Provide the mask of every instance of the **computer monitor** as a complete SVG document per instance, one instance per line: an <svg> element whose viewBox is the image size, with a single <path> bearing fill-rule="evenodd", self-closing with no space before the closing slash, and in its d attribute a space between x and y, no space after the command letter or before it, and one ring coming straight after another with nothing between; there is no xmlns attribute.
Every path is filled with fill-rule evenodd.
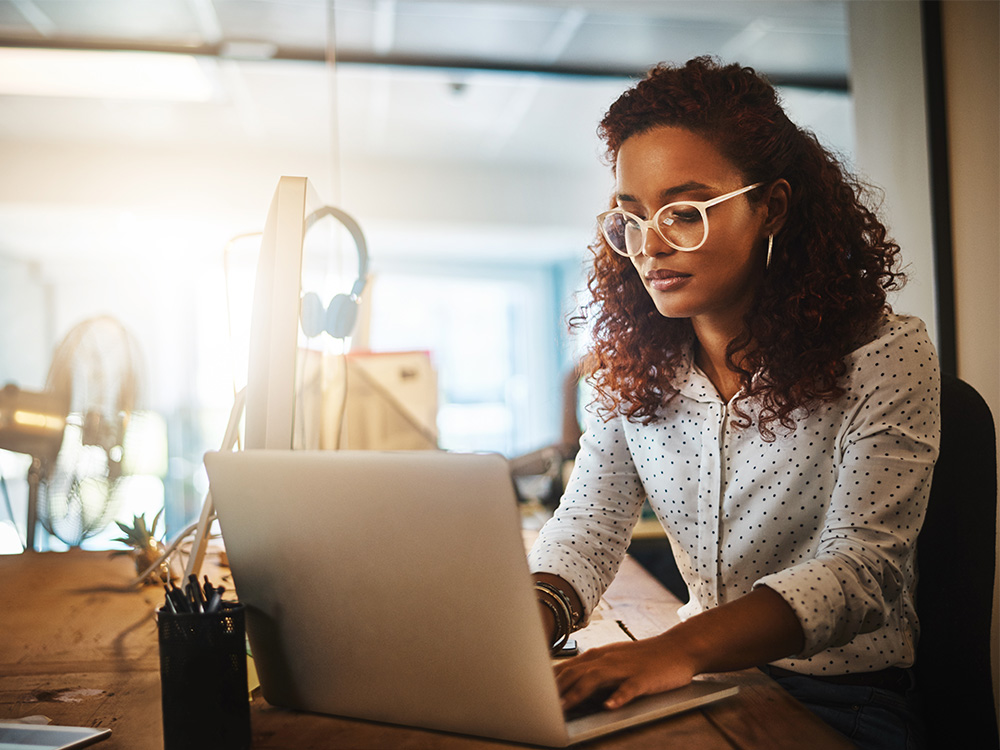
<svg viewBox="0 0 1000 750"><path fill-rule="evenodd" d="M324 350L329 342L338 342L346 351L346 339L354 333L361 295L367 283L368 259L365 238L356 220L341 209L322 205L305 177L281 177L267 216L257 264L250 332L246 398L245 443L247 448L292 449L314 447L303 443L303 429L296 426L297 415L321 409L321 394L315 394L307 387L303 353L309 345ZM336 255L350 262L346 254L330 252L341 244L336 239L349 234L357 258L357 274L349 289L330 296L304 289L329 272L324 266ZM326 217L334 219L335 236L311 236L320 242L319 253L306 249L306 235L315 224ZM310 403L296 403L316 395Z"/></svg>
<svg viewBox="0 0 1000 750"><path fill-rule="evenodd" d="M279 180L267 216L258 260L252 312L246 395L244 440L246 448L292 449L295 410L296 356L298 340L303 245L306 229L306 216L321 205L305 177L284 176Z"/></svg>
<svg viewBox="0 0 1000 750"><path fill-rule="evenodd" d="M244 416L244 446L248 449L290 449L309 446L295 445L296 400L303 395L301 378L296 376L301 360L299 352L304 243L307 231L319 219L330 215L338 220L353 238L358 253L358 274L349 295L339 295L332 300L328 310L319 302L322 314L330 312L331 323L318 326L317 334L324 329L337 336L348 336L350 327L332 322L346 301L355 304L365 285L368 258L364 238L355 220L339 209L323 205L305 177L282 176L274 192L265 223L257 265L251 320L246 389L236 398L222 447L229 451L237 443L239 412ZM185 576L200 569L213 510L210 493L205 500Z"/></svg>

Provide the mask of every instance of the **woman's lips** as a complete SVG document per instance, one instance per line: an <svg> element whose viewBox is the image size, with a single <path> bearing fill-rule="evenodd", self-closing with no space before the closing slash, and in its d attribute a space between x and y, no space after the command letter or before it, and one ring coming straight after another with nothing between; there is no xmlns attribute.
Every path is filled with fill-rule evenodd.
<svg viewBox="0 0 1000 750"><path fill-rule="evenodd" d="M646 278L651 289L659 291L670 291L676 289L686 283L692 275L670 270L655 270L647 273Z"/></svg>

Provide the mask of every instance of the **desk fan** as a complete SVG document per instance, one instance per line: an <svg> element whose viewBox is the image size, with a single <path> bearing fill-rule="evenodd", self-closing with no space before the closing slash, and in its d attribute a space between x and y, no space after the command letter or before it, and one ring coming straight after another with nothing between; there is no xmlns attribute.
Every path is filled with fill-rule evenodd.
<svg viewBox="0 0 1000 750"><path fill-rule="evenodd" d="M103 530L114 516L125 447L125 433L136 401L138 348L132 336L116 319L105 315L86 320L71 329L55 351L43 392L32 392L9 384L0 391L0 448L30 455L33 459L28 474L28 501L26 549L33 550L37 522L68 546L76 546Z"/></svg>

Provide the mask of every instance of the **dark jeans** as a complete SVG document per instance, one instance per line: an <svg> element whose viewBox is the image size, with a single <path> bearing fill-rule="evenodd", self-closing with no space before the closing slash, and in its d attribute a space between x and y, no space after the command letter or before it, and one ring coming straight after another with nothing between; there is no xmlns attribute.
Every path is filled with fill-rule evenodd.
<svg viewBox="0 0 1000 750"><path fill-rule="evenodd" d="M924 750L922 725L916 707L917 701L913 678L911 674L909 689L900 691L865 686L834 684L804 675L775 674L768 668L764 668L783 688L821 719L851 741L862 750Z"/></svg>

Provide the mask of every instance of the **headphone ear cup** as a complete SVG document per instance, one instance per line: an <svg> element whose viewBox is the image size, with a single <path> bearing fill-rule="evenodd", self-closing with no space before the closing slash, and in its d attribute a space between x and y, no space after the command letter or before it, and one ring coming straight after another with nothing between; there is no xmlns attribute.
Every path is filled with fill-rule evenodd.
<svg viewBox="0 0 1000 750"><path fill-rule="evenodd" d="M309 291L301 298L300 313L300 320L303 333L309 338L317 336L325 330L327 312L318 294Z"/></svg>
<svg viewBox="0 0 1000 750"><path fill-rule="evenodd" d="M351 335L356 321L358 310L357 302L351 296L344 294L338 294L332 298L326 312L326 331L335 338L345 338Z"/></svg>

